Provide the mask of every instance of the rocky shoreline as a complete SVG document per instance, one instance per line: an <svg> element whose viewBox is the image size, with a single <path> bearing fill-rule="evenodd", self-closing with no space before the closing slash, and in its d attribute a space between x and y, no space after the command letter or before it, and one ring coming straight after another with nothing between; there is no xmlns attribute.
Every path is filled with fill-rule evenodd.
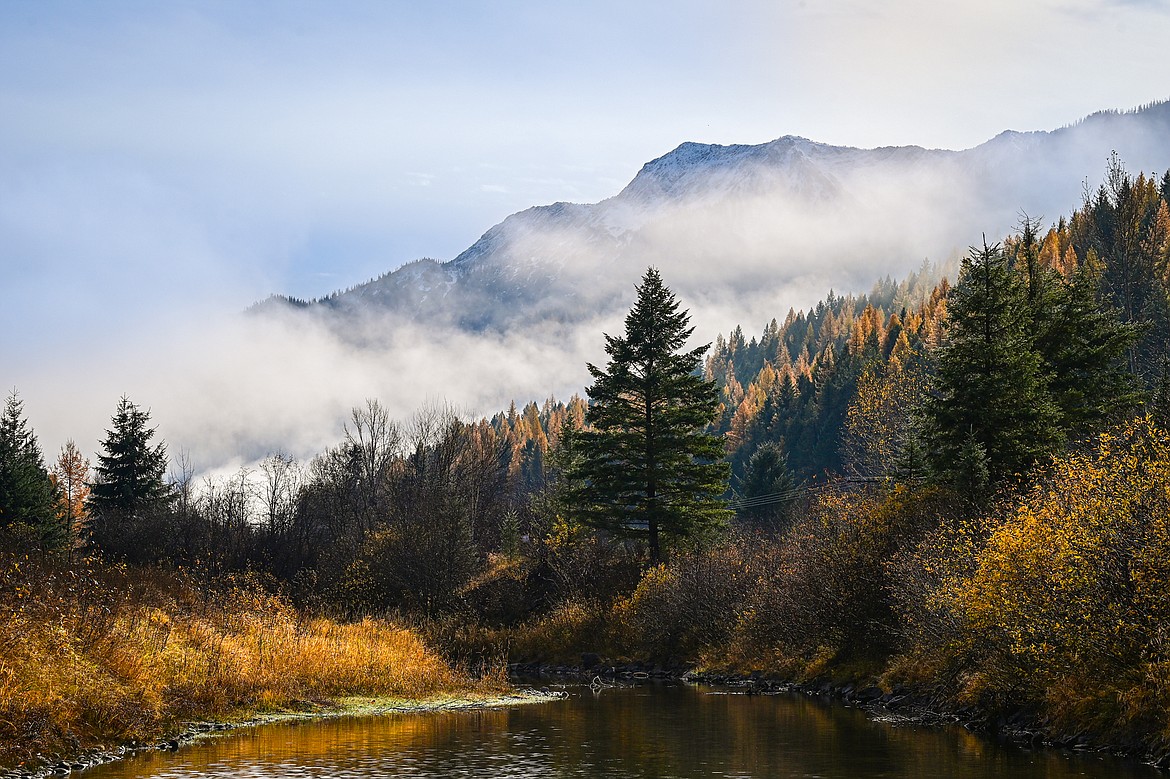
<svg viewBox="0 0 1170 779"><path fill-rule="evenodd" d="M641 662L615 664L604 662L597 656L586 654L579 665L552 665L536 663L517 663L509 666L509 674L522 679L559 679L583 682L620 680L637 681L656 680L700 684L737 689L748 695L798 694L832 700L865 710L873 718L890 722L936 727L958 726L997 741L1028 749L1040 748L1071 752L1098 752L1141 763L1163 770L1170 769L1170 753L1152 753L1141 743L1102 743L1086 732L1053 733L1040 718L1022 709L995 717L976 707L956 705L935 695L924 694L906 685L896 685L887 692L871 682L836 682L825 679L797 682L770 676L758 670L749 674L731 672L697 671L687 666Z"/></svg>
<svg viewBox="0 0 1170 779"><path fill-rule="evenodd" d="M110 749L100 748L85 750L69 756L63 756L57 753L41 756L37 762L20 768L0 769L0 779L42 779L53 776L63 776L73 772L124 759L144 751L173 751L201 736L256 724L260 724L261 720L237 722L192 722L183 731L155 742L145 743L134 741Z"/></svg>

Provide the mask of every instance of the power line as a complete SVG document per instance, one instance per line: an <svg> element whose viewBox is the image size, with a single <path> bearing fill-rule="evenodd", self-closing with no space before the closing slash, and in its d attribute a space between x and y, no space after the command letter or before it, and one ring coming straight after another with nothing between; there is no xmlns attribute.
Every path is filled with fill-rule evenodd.
<svg viewBox="0 0 1170 779"><path fill-rule="evenodd" d="M778 492L746 498L735 498L727 502L728 507L734 510L750 509L790 501L805 495L820 492L830 488L831 484L821 484L798 487ZM852 477L840 480L846 483L882 483L889 477Z"/></svg>
<svg viewBox="0 0 1170 779"><path fill-rule="evenodd" d="M762 495L736 499L728 501L728 507L735 509L752 508L790 501L808 492L810 488L795 488L784 491Z"/></svg>

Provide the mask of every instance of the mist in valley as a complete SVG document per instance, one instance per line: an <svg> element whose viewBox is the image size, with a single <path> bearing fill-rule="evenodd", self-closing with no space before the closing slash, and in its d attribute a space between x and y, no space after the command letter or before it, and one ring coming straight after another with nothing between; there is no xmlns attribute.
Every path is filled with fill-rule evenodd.
<svg viewBox="0 0 1170 779"><path fill-rule="evenodd" d="M71 437L92 453L121 394L149 409L160 437L198 473L228 472L277 450L304 461L338 441L350 410L373 397L400 419L427 403L446 401L468 417L490 416L510 405L583 394L589 379L585 364L604 364L603 333L620 333L639 278L653 264L691 313L696 346L740 325L749 336L792 309L807 309L829 294L866 293L880 277L900 278L928 263L953 267L970 245L1001 240L1025 214L1049 224L1070 213L1104 176L1110 152L1121 140L1129 169L1151 171L1170 156L1161 137L1107 116L1059 133L1001 137L973 151L957 153L908 148L859 152L788 140L783 160L708 170L691 162L664 173L651 162L624 192L593 206L564 204L530 209L507 219L454 262L434 267L394 293L392 304L378 298L397 274L304 308L272 304L247 312L206 306L181 309L117 343L95 350L79 350L67 360L35 359L17 387L48 455Z"/></svg>

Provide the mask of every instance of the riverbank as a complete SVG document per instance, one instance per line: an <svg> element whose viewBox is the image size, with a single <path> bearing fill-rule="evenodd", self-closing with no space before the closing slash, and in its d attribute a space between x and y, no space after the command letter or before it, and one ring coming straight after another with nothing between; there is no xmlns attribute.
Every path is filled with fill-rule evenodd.
<svg viewBox="0 0 1170 779"><path fill-rule="evenodd" d="M51 776L59 776L127 758L142 752L157 751L173 751L197 740L225 735L246 728L293 720L316 720L337 717L368 717L400 713L418 713L439 711L492 709L555 700L562 696L545 690L519 689L510 693L490 694L442 695L424 699L354 696L319 702L304 701L296 708L258 712L237 712L235 716L213 721L194 721L184 724L180 730L141 742L137 740L111 748L97 747L70 754L51 753L38 756L18 767L0 770L0 779L45 779Z"/></svg>
<svg viewBox="0 0 1170 779"><path fill-rule="evenodd" d="M1105 740L1088 730L1057 730L1053 723L1022 707L996 712L976 706L959 704L952 700L902 683L888 684L874 677L845 681L836 681L824 678L801 682L786 681L757 674L747 675L731 673L689 672L680 676L684 681L743 689L748 694L770 694L796 692L804 695L824 697L866 710L874 719L935 727L958 726L991 739L1023 748L1042 748L1070 752L1107 754L1162 769L1170 768L1170 754L1152 750L1138 739L1122 742Z"/></svg>
<svg viewBox="0 0 1170 779"><path fill-rule="evenodd" d="M413 631L386 620L370 619L347 623L299 612L285 599L249 577L209 577L202 573L134 569L93 563L71 564L12 556L0 562L0 767L23 770L81 755L100 754L173 740L191 722L223 723L297 711L351 710L355 694L374 701L486 700L509 689L502 671L479 678L450 666Z"/></svg>
<svg viewBox="0 0 1170 779"><path fill-rule="evenodd" d="M613 683L671 681L725 688L749 695L796 694L833 701L864 710L876 720L936 727L958 726L990 739L1024 748L1042 748L1075 753L1102 753L1162 769L1170 769L1170 753L1152 750L1138 738L1126 742L1105 740L1088 730L1059 730L1049 721L1021 707L997 711L960 703L932 691L877 676L840 671L836 676L822 676L797 681L785 676L764 671L696 669L695 665L632 661L613 662L587 652L577 664L512 663L508 669L511 677L526 680L571 680L584 684L607 685Z"/></svg>
<svg viewBox="0 0 1170 779"><path fill-rule="evenodd" d="M702 547L677 549L666 563L642 569L631 584L628 550L591 541L547 549L528 566L532 582L547 568L585 571L578 579L609 585L579 586L529 618L466 631L476 645L506 647L512 660L574 663L584 652L617 659L652 658L669 667L684 663L817 685L911 691L931 708L988 731L1020 730L1022 737L1056 744L1102 748L1162 763L1170 753L1170 523L1170 435L1153 417L1134 420L1051 462L1028 483L978 507L937 486L824 489L783 532L767 533L741 527Z"/></svg>

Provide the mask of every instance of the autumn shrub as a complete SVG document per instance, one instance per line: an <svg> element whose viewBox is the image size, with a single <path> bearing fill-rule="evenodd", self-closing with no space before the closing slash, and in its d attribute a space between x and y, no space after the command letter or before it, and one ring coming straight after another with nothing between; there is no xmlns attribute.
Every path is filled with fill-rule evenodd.
<svg viewBox="0 0 1170 779"><path fill-rule="evenodd" d="M1036 703L1056 727L1091 728L1105 737L1131 733L1164 750L1170 745L1170 501L1170 435L1147 419L1140 419L1100 438L1094 450L1069 454L1055 460L1048 476L1023 497L991 534L970 576L955 578L940 594L941 604L961 619L964 674L959 694L967 700L993 705Z"/></svg>
<svg viewBox="0 0 1170 779"><path fill-rule="evenodd" d="M678 555L669 563L650 568L643 576L633 594L615 607L614 615L621 641L629 654L652 659L692 660L723 646L740 620L747 596L754 582L752 538L737 534L710 548L692 551Z"/></svg>
<svg viewBox="0 0 1170 779"><path fill-rule="evenodd" d="M474 669L488 665L494 672L503 658L511 662L527 662L576 664L584 652L613 656L622 651L616 639L613 605L633 590L639 580L641 555L635 545L616 542L560 516L551 516L545 536L528 543L522 554L488 554L481 568L455 594L460 607L440 614L416 616L418 627L450 661Z"/></svg>
<svg viewBox="0 0 1170 779"><path fill-rule="evenodd" d="M970 575L976 567L977 556L995 523L990 517L971 514L968 502L946 489L929 487L906 493L903 511L918 515L913 524L922 532L916 543L903 544L882 565L894 617L890 624L894 654L889 661L887 676L894 681L912 683L924 690L930 689L943 696L954 688L953 679L960 669L958 647L963 635L962 621L942 596L952 582Z"/></svg>
<svg viewBox="0 0 1170 779"><path fill-rule="evenodd" d="M508 626L518 624L533 613L536 599L533 590L538 586L533 580L533 564L531 560L515 555L489 554L485 569L465 586L462 595L464 601L477 620L491 626Z"/></svg>
<svg viewBox="0 0 1170 779"><path fill-rule="evenodd" d="M412 615L412 624L451 664L468 669L477 677L506 671L513 635L517 631L523 632L526 622L539 612L529 592L533 585L533 561L519 556L495 554L489 554L484 570L467 584L460 596L465 606L462 610L429 616Z"/></svg>
<svg viewBox="0 0 1170 779"><path fill-rule="evenodd" d="M537 568L532 574L542 580L542 598L546 607L555 608L558 604L579 601L583 597L601 602L611 602L629 593L637 584L641 575L642 553L630 542L618 543L602 534L571 521L558 518L553 524L550 532L537 549Z"/></svg>
<svg viewBox="0 0 1170 779"><path fill-rule="evenodd" d="M0 562L0 763L11 763L51 749L71 751L96 743L159 736L185 719L222 716L233 711L355 694L418 697L469 685L410 632L384 621L370 620L349 624L301 617L284 598L266 591L254 577L229 577L214 585L194 575L86 564L69 566L27 557L8 558Z"/></svg>
<svg viewBox="0 0 1170 779"><path fill-rule="evenodd" d="M332 597L337 603L349 607L353 613L360 614L392 607L428 615L454 611L462 606L461 593L480 568L466 519L458 510L444 506L439 508L429 507L430 512L410 522L374 531L364 538L354 558L346 563Z"/></svg>
<svg viewBox="0 0 1170 779"><path fill-rule="evenodd" d="M816 673L828 662L880 658L897 646L899 639L892 573L887 562L904 551L913 548L938 520L921 495L903 487L884 495L861 492L827 491L819 496L809 511L777 545L751 593L735 641L737 654L805 659L809 673Z"/></svg>
<svg viewBox="0 0 1170 779"><path fill-rule="evenodd" d="M510 660L517 662L566 663L572 665L578 661L582 653L593 652L610 656L614 655L613 624L609 603L587 598L563 601L547 612L532 618L508 632L508 648Z"/></svg>

